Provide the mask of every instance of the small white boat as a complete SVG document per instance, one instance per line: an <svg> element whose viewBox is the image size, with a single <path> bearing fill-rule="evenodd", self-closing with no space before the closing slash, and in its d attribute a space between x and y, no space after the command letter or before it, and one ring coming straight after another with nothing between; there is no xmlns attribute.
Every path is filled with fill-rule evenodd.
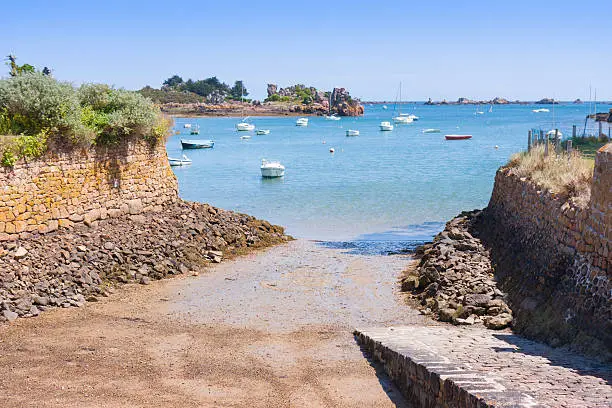
<svg viewBox="0 0 612 408"><path fill-rule="evenodd" d="M543 113L550 112L550 110L545 108L538 108L540 109L536 109L532 110L532 112L537 113Z"/></svg>
<svg viewBox="0 0 612 408"><path fill-rule="evenodd" d="M268 135L270 132L270 130L266 129L260 129L256 131L256 134L259 135Z"/></svg>
<svg viewBox="0 0 612 408"><path fill-rule="evenodd" d="M184 128L191 128L192 125L188 123L186 123L185 125L184 123Z"/></svg>
<svg viewBox="0 0 612 408"><path fill-rule="evenodd" d="M325 115L324 118L326 120L338 121L342 119L341 118L335 114L331 114L333 115Z"/></svg>
<svg viewBox="0 0 612 408"><path fill-rule="evenodd" d="M545 134L550 138L554 138L556 134L559 138L561 138L563 137L563 133L559 130L557 130L553 129L549 131Z"/></svg>
<svg viewBox="0 0 612 408"><path fill-rule="evenodd" d="M359 130L355 130L349 129L350 130L346 130L346 136L359 136L360 133Z"/></svg>
<svg viewBox="0 0 612 408"><path fill-rule="evenodd" d="M413 114L408 114L408 118L409 117L414 121L418 121L419 119L419 117Z"/></svg>
<svg viewBox="0 0 612 408"><path fill-rule="evenodd" d="M440 129L436 129L433 128L429 129L425 129L421 132L426 133L440 133L441 131Z"/></svg>
<svg viewBox="0 0 612 408"><path fill-rule="evenodd" d="M490 113L494 112L493 111L493 105L491 104L488 111Z"/></svg>
<svg viewBox="0 0 612 408"><path fill-rule="evenodd" d="M383 105L382 107L385 111L386 110L388 109L387 105Z"/></svg>
<svg viewBox="0 0 612 408"><path fill-rule="evenodd" d="M191 128L190 133L192 135L198 135L200 134L200 130L198 125L197 125L193 128Z"/></svg>
<svg viewBox="0 0 612 408"><path fill-rule="evenodd" d="M304 127L308 126L308 118L298 118L296 122L296 126L299 126Z"/></svg>
<svg viewBox="0 0 612 408"><path fill-rule="evenodd" d="M243 121L243 122L236 124L236 129L239 131L251 131L255 129L255 125Z"/></svg>
<svg viewBox="0 0 612 408"><path fill-rule="evenodd" d="M392 131L394 127L389 121L382 121L379 126L381 131Z"/></svg>
<svg viewBox="0 0 612 408"><path fill-rule="evenodd" d="M284 176L285 171L285 167L281 163L277 161L269 161L263 158L261 168L261 173L262 177L267 178L275 178Z"/></svg>
<svg viewBox="0 0 612 408"><path fill-rule="evenodd" d="M169 162L170 166L181 166L188 165L192 163L192 160L190 159L185 155L183 155L180 159L168 157Z"/></svg>
<svg viewBox="0 0 612 408"><path fill-rule="evenodd" d="M409 116L400 114L399 116L393 118L394 122L397 124L408 124L413 122L413 119Z"/></svg>
<svg viewBox="0 0 612 408"><path fill-rule="evenodd" d="M249 135L244 135L239 137L241 138L239 139L246 140L251 139L251 136Z"/></svg>

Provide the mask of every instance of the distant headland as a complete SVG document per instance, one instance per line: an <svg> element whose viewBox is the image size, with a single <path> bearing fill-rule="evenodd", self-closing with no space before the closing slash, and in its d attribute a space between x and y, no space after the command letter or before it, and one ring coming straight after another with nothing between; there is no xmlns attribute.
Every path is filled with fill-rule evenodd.
<svg viewBox="0 0 612 408"><path fill-rule="evenodd" d="M422 103L425 105L439 106L440 105L506 105L517 104L521 105L534 104L553 104L568 103L581 104L584 102L579 98L571 102L564 102L550 98L545 98L535 101L510 100L502 97L496 97L490 100L475 100L464 97L460 97L455 101L450 101L446 99L435 101L430 98L426 102L418 101L406 101L402 103ZM371 104L391 104L395 102L391 101L364 101L364 103Z"/></svg>
<svg viewBox="0 0 612 408"><path fill-rule="evenodd" d="M185 82L179 75L174 75L163 82L162 88L158 89L147 86L137 91L159 105L163 112L177 116L239 116L320 115L335 114L341 116L358 116L363 115L364 109L359 100L351 97L348 91L344 88L335 88L331 91L323 91L311 86L299 84L281 88L274 84L267 84L267 98L261 101L246 98L249 94L242 81L236 81L232 87L220 81L215 77L199 80L189 79Z"/></svg>

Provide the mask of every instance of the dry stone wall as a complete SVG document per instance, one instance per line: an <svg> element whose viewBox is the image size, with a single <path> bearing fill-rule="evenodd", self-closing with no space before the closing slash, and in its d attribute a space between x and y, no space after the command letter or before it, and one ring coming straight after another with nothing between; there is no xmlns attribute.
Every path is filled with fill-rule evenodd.
<svg viewBox="0 0 612 408"><path fill-rule="evenodd" d="M589 205L580 205L542 189L528 180L512 175L508 169L501 168L496 175L494 190L481 228L495 265L496 276L502 288L509 296L509 302L515 315L514 327L524 333L557 346L564 345L607 359L612 356L612 143L601 148L597 155Z"/></svg>
<svg viewBox="0 0 612 408"><path fill-rule="evenodd" d="M55 149L40 160L18 163L13 168L0 170L0 241L24 238L33 233L47 233L62 227L69 227L76 223L95 224L99 220L126 214L137 214L151 210L159 211L162 205L176 200L178 196L177 181L170 168L163 143L152 144L138 139L131 139L109 147L96 147L92 149Z"/></svg>

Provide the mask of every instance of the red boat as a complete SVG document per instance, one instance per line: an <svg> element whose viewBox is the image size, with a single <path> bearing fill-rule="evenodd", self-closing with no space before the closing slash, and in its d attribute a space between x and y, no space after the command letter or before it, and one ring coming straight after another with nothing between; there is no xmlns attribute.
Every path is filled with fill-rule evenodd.
<svg viewBox="0 0 612 408"><path fill-rule="evenodd" d="M471 139L472 137L472 135L445 135L445 139L448 140L460 140Z"/></svg>

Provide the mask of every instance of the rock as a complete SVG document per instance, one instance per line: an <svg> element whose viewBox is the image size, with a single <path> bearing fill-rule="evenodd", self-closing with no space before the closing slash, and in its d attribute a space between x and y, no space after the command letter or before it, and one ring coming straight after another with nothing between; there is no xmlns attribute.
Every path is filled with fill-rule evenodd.
<svg viewBox="0 0 612 408"><path fill-rule="evenodd" d="M440 321L447 322L452 322L453 318L455 317L456 309L448 308L444 308L439 310L438 315Z"/></svg>
<svg viewBox="0 0 612 408"><path fill-rule="evenodd" d="M36 295L32 297L33 303L39 305L43 306L47 306L49 303L49 297Z"/></svg>
<svg viewBox="0 0 612 408"><path fill-rule="evenodd" d="M18 316L18 314L14 312L7 309L6 309L4 310L3 311L3 316L10 322L15 320Z"/></svg>
<svg viewBox="0 0 612 408"><path fill-rule="evenodd" d="M106 250L112 251L115 247L115 246L112 242L108 242L108 241L104 243L103 248Z"/></svg>
<svg viewBox="0 0 612 408"><path fill-rule="evenodd" d="M401 282L401 290L405 292L413 291L413 290L418 288L419 286L419 279L418 277L413 275L409 275L409 276L404 277Z"/></svg>
<svg viewBox="0 0 612 408"><path fill-rule="evenodd" d="M28 253L28 252L24 247L20 246L15 251L13 255L15 259L21 259L25 257Z"/></svg>
<svg viewBox="0 0 612 408"><path fill-rule="evenodd" d="M83 245L79 245L78 247L77 245L77 251L80 252L87 252L87 247Z"/></svg>
<svg viewBox="0 0 612 408"><path fill-rule="evenodd" d="M466 294L464 298L463 304L468 306L485 307L486 307L488 303L492 300L490 296L489 295L481 294Z"/></svg>
<svg viewBox="0 0 612 408"><path fill-rule="evenodd" d="M146 276L142 276L139 283L143 285L149 285L150 283L150 278Z"/></svg>
<svg viewBox="0 0 612 408"><path fill-rule="evenodd" d="M490 329L499 330L507 327L511 324L513 319L511 315L507 313L503 313L499 315L491 317L485 319L485 326Z"/></svg>

